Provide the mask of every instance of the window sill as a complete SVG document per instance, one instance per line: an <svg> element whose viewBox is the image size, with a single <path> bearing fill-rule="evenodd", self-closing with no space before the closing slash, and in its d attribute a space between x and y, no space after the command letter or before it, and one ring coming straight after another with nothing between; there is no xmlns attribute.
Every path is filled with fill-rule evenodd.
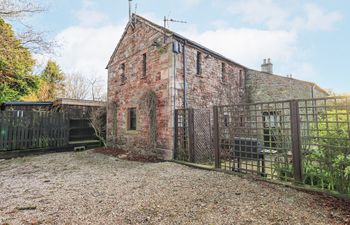
<svg viewBox="0 0 350 225"><path fill-rule="evenodd" d="M137 135L138 134L138 130L128 130L127 129L126 134L133 135Z"/></svg>

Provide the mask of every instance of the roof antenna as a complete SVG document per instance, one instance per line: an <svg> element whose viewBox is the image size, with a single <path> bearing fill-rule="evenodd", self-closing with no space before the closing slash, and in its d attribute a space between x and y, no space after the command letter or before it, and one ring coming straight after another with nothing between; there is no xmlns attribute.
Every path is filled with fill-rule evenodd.
<svg viewBox="0 0 350 225"><path fill-rule="evenodd" d="M178 23L186 23L188 22L184 21L172 19L168 17L164 16L164 28L169 28L169 22Z"/></svg>
<svg viewBox="0 0 350 225"><path fill-rule="evenodd" d="M128 0L129 2L129 20L131 20L132 14L131 12L132 8L131 10L132 6L132 0Z"/></svg>

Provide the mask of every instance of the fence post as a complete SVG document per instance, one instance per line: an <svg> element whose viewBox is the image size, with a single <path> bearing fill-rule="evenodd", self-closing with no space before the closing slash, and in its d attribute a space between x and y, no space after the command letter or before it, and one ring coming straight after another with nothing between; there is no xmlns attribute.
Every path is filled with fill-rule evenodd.
<svg viewBox="0 0 350 225"><path fill-rule="evenodd" d="M215 161L215 168L221 168L220 157L220 149L219 132L219 123L218 108L219 107L215 106L213 108L213 127L214 125L213 138L214 151Z"/></svg>
<svg viewBox="0 0 350 225"><path fill-rule="evenodd" d="M195 161L194 150L194 142L195 144L194 135L194 111L191 107L189 110L188 108L188 129L189 147L189 160L190 162L194 162Z"/></svg>
<svg viewBox="0 0 350 225"><path fill-rule="evenodd" d="M293 168L294 172L294 178L296 182L302 182L302 164L301 149L300 128L300 121L299 108L298 101L293 99L290 103L290 107L291 127L292 149Z"/></svg>
<svg viewBox="0 0 350 225"><path fill-rule="evenodd" d="M174 146L173 159L175 160L177 159L178 145L178 112L177 108L174 112L174 144L173 142Z"/></svg>

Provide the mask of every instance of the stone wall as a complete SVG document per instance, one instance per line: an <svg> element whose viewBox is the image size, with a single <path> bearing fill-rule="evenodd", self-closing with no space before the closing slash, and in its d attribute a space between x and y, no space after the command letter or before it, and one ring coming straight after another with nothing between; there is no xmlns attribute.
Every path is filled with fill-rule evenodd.
<svg viewBox="0 0 350 225"><path fill-rule="evenodd" d="M149 117L145 105L145 95L150 91L156 92L157 100L157 109L156 113L157 121L157 149L171 149L171 144L169 137L172 135L171 130L168 126L168 120L170 116L168 92L169 73L171 69L171 60L172 56L171 45L171 39L167 38L164 34L142 22L137 21L134 28L129 25L108 68L108 97L107 134L108 144L124 148L128 150L142 151L146 150L150 143L149 133L150 131ZM137 130L129 130L127 125L128 111L131 108L136 108L137 116ZM143 54L146 54L146 59L147 70L145 78L143 75ZM121 78L122 72L121 65L125 64L125 83Z"/></svg>
<svg viewBox="0 0 350 225"><path fill-rule="evenodd" d="M186 66L187 70L186 77L186 101L184 97L184 72L183 53L177 54L176 57L176 78L177 84L176 101L176 108L184 108L184 100L186 102L187 107L196 108L206 108L214 105L231 104L241 103L244 92L245 80L245 68L226 60L220 58L210 53L195 46L186 45ZM200 74L197 74L197 53L201 52L201 70ZM225 67L224 75L222 72L222 64L225 64L224 69Z"/></svg>
<svg viewBox="0 0 350 225"><path fill-rule="evenodd" d="M312 83L295 79L253 70L248 70L246 78L246 89L245 98L247 103L265 102L286 100L293 99L302 99L324 97L328 94Z"/></svg>
<svg viewBox="0 0 350 225"><path fill-rule="evenodd" d="M260 72L248 69L200 46L186 42L186 80L184 77L183 40L170 32L145 20L136 19L133 26L127 26L125 32L114 53L108 66L108 100L107 123L107 137L108 145L120 147L129 150L140 151L147 154L150 150L149 146L155 143L150 143L150 120L145 103L146 94L153 91L157 97L156 112L156 124L157 136L156 147L165 159L171 159L173 146L173 121L174 110L183 108L185 100L188 108L206 108L219 105L273 101L295 98L308 98L312 97L313 84L311 83ZM128 110L135 107L137 124L136 130L128 130ZM314 97L320 97L326 95L315 85L314 90ZM201 55L200 60L201 68L199 75L197 71L197 55L199 51ZM181 51L177 53L173 52L173 42L179 43ZM144 76L143 67L144 54L146 54L146 76ZM123 82L122 73L125 78Z"/></svg>

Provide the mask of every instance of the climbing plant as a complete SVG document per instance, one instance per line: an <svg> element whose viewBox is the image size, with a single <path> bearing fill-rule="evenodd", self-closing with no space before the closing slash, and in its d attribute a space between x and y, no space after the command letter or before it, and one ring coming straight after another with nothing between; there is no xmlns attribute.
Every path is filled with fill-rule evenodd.
<svg viewBox="0 0 350 225"><path fill-rule="evenodd" d="M146 92L141 100L141 107L145 114L148 118L149 122L149 135L148 146L147 146L151 152L156 154L158 153L156 149L157 141L157 97L155 92L150 90L148 91L146 91Z"/></svg>

